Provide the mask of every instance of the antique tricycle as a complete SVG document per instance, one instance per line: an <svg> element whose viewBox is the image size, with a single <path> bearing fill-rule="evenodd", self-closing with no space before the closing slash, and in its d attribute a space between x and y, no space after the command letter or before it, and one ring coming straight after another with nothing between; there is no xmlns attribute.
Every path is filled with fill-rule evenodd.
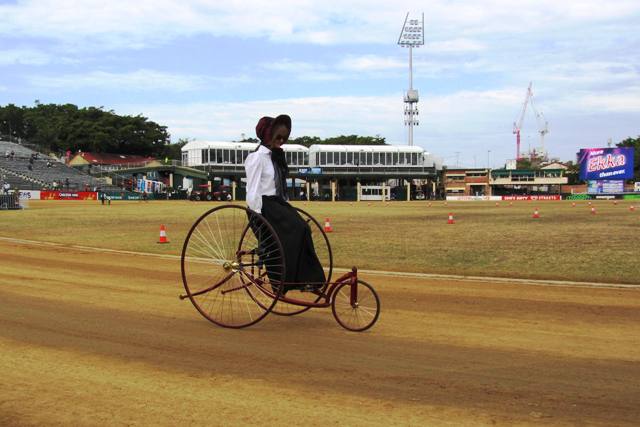
<svg viewBox="0 0 640 427"><path fill-rule="evenodd" d="M369 284L359 279L355 267L332 282L333 256L327 235L317 221L305 211L295 208L309 226L317 255L325 270L326 282L314 285L313 290L305 291L311 284L293 284L284 282L286 264L281 242L273 228L263 216L238 205L224 205L212 209L203 214L192 226L184 242L181 259L181 272L186 295L180 295L180 299L189 299L198 311L208 320L220 326L231 328L242 328L255 324L270 313L286 316L298 314L313 308L331 308L336 321L344 328L351 331L365 331L375 324L380 314L379 296Z"/></svg>

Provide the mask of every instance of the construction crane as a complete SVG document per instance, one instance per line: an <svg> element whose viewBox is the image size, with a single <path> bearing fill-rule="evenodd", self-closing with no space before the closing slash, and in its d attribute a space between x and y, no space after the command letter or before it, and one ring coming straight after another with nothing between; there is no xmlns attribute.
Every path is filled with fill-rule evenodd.
<svg viewBox="0 0 640 427"><path fill-rule="evenodd" d="M547 156L545 148L544 141L545 136L549 131L548 127L548 123L545 118L542 112L538 112L533 102L533 96L531 96L530 101L531 107L535 115L538 128L538 132L540 135L540 144L539 151L534 150L533 156L536 155L544 160L545 160Z"/></svg>
<svg viewBox="0 0 640 427"><path fill-rule="evenodd" d="M521 140L521 130L528 104L531 104L531 108L535 115L538 128L538 132L540 135L540 153L542 157L546 157L546 152L544 146L544 141L545 135L549 132L548 128L548 124L542 112L538 112L533 101L532 82L530 82L527 91L523 104L521 113L518 120L513 125L513 132L516 136L516 159L521 160L520 152ZM534 156L535 154L535 148L534 150Z"/></svg>
<svg viewBox="0 0 640 427"><path fill-rule="evenodd" d="M520 134L527 107L530 99L532 95L532 82L530 82L527 91L520 116L517 122L514 122L513 127L513 132L516 136L516 160L520 160L520 152L521 136Z"/></svg>

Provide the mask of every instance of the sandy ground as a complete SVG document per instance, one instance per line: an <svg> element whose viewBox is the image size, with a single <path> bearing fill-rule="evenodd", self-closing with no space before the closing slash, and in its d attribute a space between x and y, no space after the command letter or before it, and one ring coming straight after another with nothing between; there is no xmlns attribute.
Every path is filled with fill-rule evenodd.
<svg viewBox="0 0 640 427"><path fill-rule="evenodd" d="M227 330L208 323L188 302L176 298L182 292L178 261L144 256L96 253L70 248L54 248L0 241L0 425L331 425L637 425L640 414L640 289L587 288L395 278L370 275L363 277L377 288L383 304L380 322L366 333L351 333L340 328L326 308L287 318L273 315L245 330Z"/></svg>

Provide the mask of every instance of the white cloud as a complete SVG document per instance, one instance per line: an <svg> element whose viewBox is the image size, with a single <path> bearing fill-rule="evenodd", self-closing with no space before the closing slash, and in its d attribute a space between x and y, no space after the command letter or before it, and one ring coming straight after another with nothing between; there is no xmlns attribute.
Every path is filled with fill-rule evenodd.
<svg viewBox="0 0 640 427"><path fill-rule="evenodd" d="M0 50L0 66L13 65L43 65L51 62L51 56L45 52L39 50L28 48L15 48L17 49Z"/></svg>
<svg viewBox="0 0 640 427"><path fill-rule="evenodd" d="M252 136L258 118L264 115L290 114L294 122L292 137L308 135L326 137L342 134L383 135L391 142L404 143L403 107L402 94L393 95L357 97L316 97L276 99L265 101L196 103L183 105L148 105L122 106L116 109L128 114L141 113L168 126L174 138L183 137L193 137L201 139L238 139L242 133ZM444 96L429 96L420 103L421 118L424 126L416 131L417 135L423 133L449 134L452 139L464 134L462 122L486 123L481 130L493 135L497 131L491 126L502 119L498 113L508 112L521 101L521 91L516 89L483 92L464 91ZM507 121L504 127L510 134L511 124Z"/></svg>
<svg viewBox="0 0 640 427"><path fill-rule="evenodd" d="M451 40L427 42L426 41L425 48L428 52L441 53L477 52L482 51L487 49L487 44L471 39L453 39Z"/></svg>
<svg viewBox="0 0 640 427"><path fill-rule="evenodd" d="M615 91L597 94L588 94L577 97L575 100L576 105L584 111L617 112L623 112L640 114L640 86L628 88L623 91Z"/></svg>
<svg viewBox="0 0 640 427"><path fill-rule="evenodd" d="M38 88L63 89L75 90L88 88L101 89L112 89L122 91L142 91L159 90L175 92L185 92L205 88L213 82L239 83L247 81L248 78L243 76L226 78L195 75L185 75L144 69L130 72L116 73L101 71L95 71L79 74L71 74L55 76L32 76L28 78L30 84Z"/></svg>
<svg viewBox="0 0 640 427"><path fill-rule="evenodd" d="M364 55L360 56L349 56L341 61L338 65L339 68L351 71L363 72L392 70L403 69L407 69L407 64L406 60L402 60L398 57L384 57L377 55Z"/></svg>
<svg viewBox="0 0 640 427"><path fill-rule="evenodd" d="M196 103L176 105L123 105L116 108L119 113L144 115L167 126L175 141L179 138L194 138L204 140L239 140L242 134L253 137L257 119L265 115L290 114L293 119L292 138L305 135L327 137L343 134L382 135L390 143L405 144L407 136L403 120L402 93L381 96L353 97L306 97L261 101ZM438 96L427 95L419 102L420 126L415 128L415 143L437 155L448 157L456 151L463 153L462 163L472 166L474 157L483 166L489 149L493 160L498 167L503 159L514 158L515 138L512 133L512 126L524 97L524 90L518 86L499 90L472 91L466 90ZM607 118L608 113L640 113L640 88L629 94L613 93L608 95L586 94L576 99L567 94L561 94L558 99L545 101L544 107L556 106L545 111L551 131L547 136L546 145L552 155L571 161L578 147L595 146L607 135L629 132L621 129L614 130L605 126L589 135L575 133L575 127L584 126L585 121L593 122L595 116L600 122L621 121L620 117ZM539 139L537 125L531 112L525 118L522 136L522 150L536 146ZM571 106L571 102L580 102L581 108L577 110Z"/></svg>
<svg viewBox="0 0 640 427"><path fill-rule="evenodd" d="M404 16L403 12L392 2L385 0L334 0L297 2L293 8L290 2L284 0L231 2L152 0L112 0L108 2L96 0L25 0L17 3L0 5L0 34L36 37L121 47L137 47L195 34L208 34L216 36L261 37L290 43L297 42L318 44L357 43L387 43L397 38ZM488 0L476 2L454 2L438 0L427 3L415 0L404 4L404 9L425 12L427 35L431 48L448 51L479 50L484 46L473 35L507 32L514 33L530 32L536 33L570 27L575 24L626 18L640 12L640 3L634 0L620 0L603 3L595 0L579 0L559 2L555 0L522 0L515 8L510 0ZM449 40L452 27L459 32L453 40Z"/></svg>
<svg viewBox="0 0 640 427"><path fill-rule="evenodd" d="M261 64L261 67L268 70L292 74L296 79L306 81L328 81L339 80L344 77L337 73L329 70L328 67L323 64L305 62L283 59L276 62L272 62Z"/></svg>

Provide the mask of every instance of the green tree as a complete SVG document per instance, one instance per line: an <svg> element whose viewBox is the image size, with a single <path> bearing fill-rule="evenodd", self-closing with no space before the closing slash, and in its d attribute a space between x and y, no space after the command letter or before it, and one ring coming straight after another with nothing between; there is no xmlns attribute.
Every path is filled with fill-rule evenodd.
<svg viewBox="0 0 640 427"><path fill-rule="evenodd" d="M42 151L63 152L67 150L76 151L110 152L154 156L161 156L166 152L165 147L170 145L170 137L166 127L153 122L142 116L120 116L111 111L105 111L103 107L90 107L80 109L72 104L57 105L53 104L43 104L36 100L34 107L17 107L12 104L0 107L0 135L5 137L11 134L13 138L20 138L38 146Z"/></svg>
<svg viewBox="0 0 640 427"><path fill-rule="evenodd" d="M629 137L617 144L617 147L629 147L634 148L634 174L635 180L640 180L640 136L636 137L638 138L633 138Z"/></svg>

